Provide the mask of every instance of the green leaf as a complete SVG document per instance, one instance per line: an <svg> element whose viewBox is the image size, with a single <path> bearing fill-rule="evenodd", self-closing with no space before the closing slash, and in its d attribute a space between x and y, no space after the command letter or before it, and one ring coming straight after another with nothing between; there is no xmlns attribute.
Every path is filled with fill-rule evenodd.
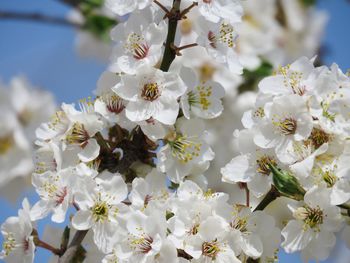
<svg viewBox="0 0 350 263"><path fill-rule="evenodd" d="M86 17L85 25L82 27L100 39L105 41L109 41L110 40L109 35L110 30L117 24L117 20L101 15L93 14L91 14Z"/></svg>
<svg viewBox="0 0 350 263"><path fill-rule="evenodd" d="M302 5L307 8L315 5L316 4L316 0L299 0Z"/></svg>
<svg viewBox="0 0 350 263"><path fill-rule="evenodd" d="M239 93L242 93L246 91L253 91L257 89L257 86L260 80L266 77L271 75L273 71L273 67L269 62L265 61L263 61L259 67L255 70L251 71L247 69L244 69L243 72L244 83L239 87Z"/></svg>

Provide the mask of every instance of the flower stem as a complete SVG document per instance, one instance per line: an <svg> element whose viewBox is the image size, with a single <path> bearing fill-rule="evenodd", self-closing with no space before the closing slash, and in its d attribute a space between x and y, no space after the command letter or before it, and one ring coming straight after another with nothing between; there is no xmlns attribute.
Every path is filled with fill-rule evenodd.
<svg viewBox="0 0 350 263"><path fill-rule="evenodd" d="M272 202L278 197L281 195L273 185L272 188L270 190L263 199L254 210L255 211L261 211L263 210Z"/></svg>

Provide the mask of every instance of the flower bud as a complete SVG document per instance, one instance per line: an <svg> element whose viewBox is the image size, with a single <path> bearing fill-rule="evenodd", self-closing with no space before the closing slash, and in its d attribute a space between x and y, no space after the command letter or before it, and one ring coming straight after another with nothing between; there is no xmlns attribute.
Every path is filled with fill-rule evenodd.
<svg viewBox="0 0 350 263"><path fill-rule="evenodd" d="M293 199L298 200L303 200L303 198L306 192L295 177L289 173L285 171L281 170L277 168L271 164L269 164L270 169L273 175L273 182L278 191L282 194Z"/></svg>

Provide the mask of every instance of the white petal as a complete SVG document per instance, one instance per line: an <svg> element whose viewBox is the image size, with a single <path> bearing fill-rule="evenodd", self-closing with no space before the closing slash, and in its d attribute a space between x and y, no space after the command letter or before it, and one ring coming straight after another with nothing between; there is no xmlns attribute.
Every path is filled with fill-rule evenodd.
<svg viewBox="0 0 350 263"><path fill-rule="evenodd" d="M78 152L78 156L81 161L86 162L92 161L98 157L100 152L100 147L96 140L92 138L93 139L89 139L87 144L79 154Z"/></svg>
<svg viewBox="0 0 350 263"><path fill-rule="evenodd" d="M80 230L86 230L90 228L91 228L93 221L92 214L90 211L82 210L78 210L72 219L72 224L75 229Z"/></svg>

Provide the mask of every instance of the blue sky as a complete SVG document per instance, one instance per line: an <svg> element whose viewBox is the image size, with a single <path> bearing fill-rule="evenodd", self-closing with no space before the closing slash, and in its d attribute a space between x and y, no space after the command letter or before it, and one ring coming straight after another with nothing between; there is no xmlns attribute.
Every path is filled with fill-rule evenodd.
<svg viewBox="0 0 350 263"><path fill-rule="evenodd" d="M75 35L74 30L68 27L13 21L0 21L0 77L7 82L13 75L24 74L33 84L52 91L55 95L57 102L74 102L83 97L89 96L94 88L99 75L103 72L105 65L101 62L92 59L80 58L74 49ZM344 71L350 68L350 39L348 27L350 23L350 3L345 0L320 0L318 6L329 12L330 18L324 42L328 49L325 59L326 65L336 61ZM56 0L0 0L0 10L10 10L34 12L40 12L57 16L62 16L66 14L68 9ZM14 207L5 200L0 199L0 224L9 216L16 215L19 202ZM288 256L282 253L279 262L300 262L298 256ZM48 253L39 250L38 256L35 262L47 262ZM35 195L31 194L31 201L35 200ZM326 262L334 262L330 260Z"/></svg>

